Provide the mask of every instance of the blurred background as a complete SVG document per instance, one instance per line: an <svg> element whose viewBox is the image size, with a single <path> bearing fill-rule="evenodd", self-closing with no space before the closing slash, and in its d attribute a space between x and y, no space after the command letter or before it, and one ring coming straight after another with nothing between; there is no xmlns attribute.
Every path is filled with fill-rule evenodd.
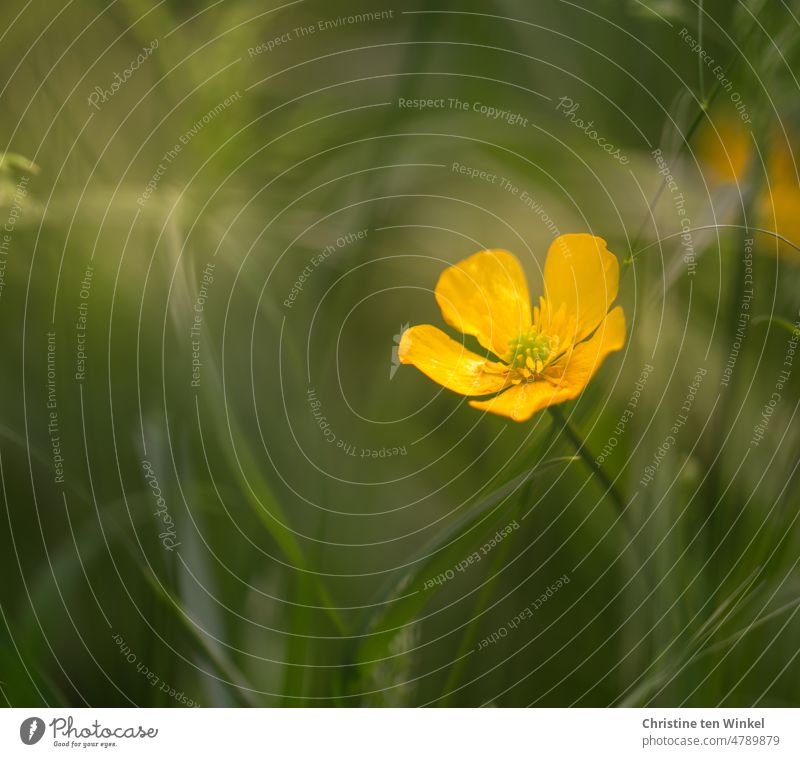
<svg viewBox="0 0 800 757"><path fill-rule="evenodd" d="M200 706L746 706L798 706L800 607L797 454L800 191L796 162L800 4L793 1L488 2L468 13L463 3L411 1L385 5L301 0L268 7L251 0L11 3L1 32L0 311L2 318L0 457L4 517L0 518L0 692L5 705ZM602 235L621 263L620 297L629 327L626 348L610 357L579 399L562 407L594 465L589 466L547 411L522 424L483 414L397 360L397 343L408 324L444 325L432 292L443 268L485 247L507 248L521 259L536 298L547 248L559 233ZM621 515L596 469L611 479L626 509Z"/></svg>

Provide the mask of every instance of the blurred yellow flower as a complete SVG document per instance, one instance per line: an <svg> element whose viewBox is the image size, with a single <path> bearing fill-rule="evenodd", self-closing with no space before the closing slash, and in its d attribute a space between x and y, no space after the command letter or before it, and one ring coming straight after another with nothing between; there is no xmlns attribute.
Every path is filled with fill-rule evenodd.
<svg viewBox="0 0 800 757"><path fill-rule="evenodd" d="M500 359L493 360L470 351L436 327L422 324L404 331L397 354L402 363L414 365L431 379L450 390L468 396L496 395L486 400L470 400L473 407L524 422L540 409L578 397L607 355L624 347L625 321L621 306L608 311L618 293L619 265L603 239L587 234L571 234L558 237L550 246L544 268L544 295L532 310L523 268L515 256L504 250L483 250L442 272L434 292L445 321L463 334L475 336L481 345Z"/></svg>
<svg viewBox="0 0 800 757"><path fill-rule="evenodd" d="M759 224L768 230L783 237L796 245L800 245L800 187L797 174L796 159L786 142L782 141L772 148L768 162L768 181L759 194L758 211ZM797 261L797 251L783 245L784 250L791 250L789 257Z"/></svg>
<svg viewBox="0 0 800 757"><path fill-rule="evenodd" d="M795 157L784 136L776 136L769 149L766 161L766 180L758 192L756 199L755 224L800 246L800 187L795 165ZM753 161L758 158L749 128L736 117L725 113L706 123L698 139L698 156L708 171L712 183L739 183L744 181ZM796 260L796 250L791 256Z"/></svg>

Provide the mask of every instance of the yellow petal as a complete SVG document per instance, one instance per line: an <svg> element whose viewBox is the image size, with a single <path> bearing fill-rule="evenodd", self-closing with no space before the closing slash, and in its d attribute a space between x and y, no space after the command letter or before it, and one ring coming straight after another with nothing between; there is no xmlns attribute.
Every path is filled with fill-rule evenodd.
<svg viewBox="0 0 800 757"><path fill-rule="evenodd" d="M408 329L403 333L398 350L398 356L401 363L414 365L431 379L448 389L464 395L483 395L498 392L509 384L508 369L505 364L490 361L468 350L436 327L429 325L420 325Z"/></svg>
<svg viewBox="0 0 800 757"><path fill-rule="evenodd" d="M696 153L704 166L708 169L712 179L717 182L738 182L744 178L753 153L753 143L749 130L739 118L730 113L707 120L698 138Z"/></svg>
<svg viewBox="0 0 800 757"><path fill-rule="evenodd" d="M770 147L768 162L768 170L769 184L774 187L782 185L797 187L796 160L797 151L795 146L787 142L785 137L781 135L776 135ZM792 142L796 134L791 134Z"/></svg>
<svg viewBox="0 0 800 757"><path fill-rule="evenodd" d="M519 422L526 421L535 413L551 405L560 403L573 398L578 394L572 386L559 386L542 379L516 385L496 397L481 401L469 401L472 407L507 417Z"/></svg>
<svg viewBox="0 0 800 757"><path fill-rule="evenodd" d="M574 331L569 334L558 334L564 347L581 341L591 334L606 315L618 292L619 266L616 258L607 248L605 239L587 234L566 234L555 239L548 250L544 273L545 293L549 313L565 312ZM545 332L554 333L547 322L542 324ZM563 304L566 311L559 311Z"/></svg>
<svg viewBox="0 0 800 757"><path fill-rule="evenodd" d="M626 331L624 314L621 307L616 307L607 316L590 339L577 345L546 371L550 380L555 382L558 387L573 389L575 397L580 393L599 368L606 357L612 352L620 350L624 346Z"/></svg>
<svg viewBox="0 0 800 757"><path fill-rule="evenodd" d="M509 349L508 343L531 326L531 309L526 279L520 263L514 255L504 250L487 250L478 253L445 270L441 275L435 290L435 295L446 322L463 333L475 336L483 347L490 350L500 357L505 358Z"/></svg>
<svg viewBox="0 0 800 757"><path fill-rule="evenodd" d="M526 421L535 413L549 406L576 398L599 368L607 355L622 348L625 340L625 323L624 314L620 306L611 311L591 338L575 347L570 353L546 370L546 378L538 378L534 381L519 384L488 400L469 402L472 407L505 416L517 421Z"/></svg>
<svg viewBox="0 0 800 757"><path fill-rule="evenodd" d="M558 309L554 310L551 305L544 297L539 297L539 306L535 308L534 320L545 332L551 342L551 353L547 362L552 363L562 354L572 348L576 333L576 314L567 312L566 303L562 303Z"/></svg>
<svg viewBox="0 0 800 757"><path fill-rule="evenodd" d="M777 184L770 187L765 187L759 200L759 214L760 224L768 230L783 237L796 245L800 245L800 189L796 186L785 184ZM788 253L788 258L797 260L800 253L782 243L779 247L782 252ZM768 243L766 249L772 248Z"/></svg>

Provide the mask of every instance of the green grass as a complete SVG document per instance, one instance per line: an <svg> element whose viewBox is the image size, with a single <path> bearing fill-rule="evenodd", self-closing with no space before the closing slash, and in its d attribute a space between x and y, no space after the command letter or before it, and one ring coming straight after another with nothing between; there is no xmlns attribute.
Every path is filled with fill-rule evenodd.
<svg viewBox="0 0 800 757"><path fill-rule="evenodd" d="M343 24L251 56L248 49L304 25L354 13L351 3L308 0L269 14L260 3L84 2L54 16L37 0L4 30L0 218L14 221L3 253L0 454L4 510L0 522L0 691L6 705L203 706L607 706L797 706L800 589L797 466L798 369L791 352L798 315L796 250L760 230L759 196L775 175L758 164L736 187L715 185L696 138L731 109L730 93L679 37L681 27L700 40L696 8L677 3L536 3L536 10L490 2L480 14L457 12L448 4L405 3L389 19ZM629 327L626 348L609 358L580 398L522 424L479 413L408 366L393 370L392 349L403 324L444 324L431 292L442 269L483 247L506 247L522 258L534 298L552 231L542 213L563 233L589 230L604 237L623 265L619 298ZM748 105L754 146L767 157L782 139L796 146L798 28L788 9L777 4L705 2L701 43ZM693 237L696 271L682 261L681 217L651 153L659 146L676 178L693 228ZM520 113L529 126L512 125L469 108L399 108L398 99L451 98ZM748 323L729 380L723 381L742 311L744 241L752 236L753 292ZM580 103L579 115L631 159L623 167L554 108L562 95ZM216 264L202 315L200 386L192 386L192 327L203 268ZM98 111L86 102L94 86L107 87L154 38L159 47ZM142 471L151 463L180 547L165 549L155 495ZM454 161L504 178L539 203L539 213L498 184L452 171ZM76 380L78 305L87 304L86 379ZM520 528L463 571L455 567L516 518ZM508 624L564 574L571 580L513 629ZM47 332L55 332L55 408L48 407ZM700 368L706 371L678 433L670 432ZM675 436L652 481L641 480L668 436ZM759 440L754 434L778 382L780 396ZM64 458L64 482L54 481L53 436ZM236 91L243 95L198 129L195 125ZM631 414L625 414L645 365L652 366ZM137 203L161 162L167 167L149 198ZM306 267L311 266L290 308L284 303ZM89 298L80 295L88 264L94 268ZM614 440L599 469L589 463ZM479 649L501 627L508 634Z"/></svg>

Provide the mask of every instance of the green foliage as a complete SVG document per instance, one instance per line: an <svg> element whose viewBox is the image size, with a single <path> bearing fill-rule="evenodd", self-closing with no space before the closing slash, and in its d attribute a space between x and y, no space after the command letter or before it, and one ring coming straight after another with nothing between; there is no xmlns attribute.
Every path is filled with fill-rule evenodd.
<svg viewBox="0 0 800 757"><path fill-rule="evenodd" d="M316 26L356 12L350 2L310 0L274 10L256 2L81 2L43 29L47 8L38 0L5 31L0 204L0 310L3 314L0 439L3 505L0 536L0 689L5 705L208 706L625 705L797 705L798 564L798 364L784 377L798 318L798 253L764 229L763 187L774 184L776 146L796 147L798 32L784 3L663 2L486 4L474 12L407 2L389 19ZM404 325L443 322L431 291L444 267L484 247L507 247L522 259L532 287L538 285L547 248L557 232L597 232L624 264L620 294L629 330L625 352L610 357L579 399L561 408L586 448L581 455L546 412L521 425L481 413L396 360ZM715 182L700 137L735 112L734 91L753 119L749 143L764 152L738 184ZM520 524L495 565L483 559L437 582L515 516ZM506 627L564 573L571 582L499 642L473 654L474 640ZM732 81L725 86L679 34L684 25ZM652 156L659 146L681 190L683 217ZM753 296L744 310L743 255L751 236ZM159 45L113 93L112 84L154 39ZM48 334L55 332L55 406L48 383ZM565 95L579 105L580 127L555 107ZM624 166L600 149L592 130L631 160ZM601 492L610 478L627 506L623 514ZM690 275L682 218L694 228ZM442 107L399 107L400 100L443 100ZM682 410L700 368L706 371L686 413ZM527 121L490 117L477 103ZM82 302L87 306L85 342L78 341ZM94 107L89 100L96 87L111 93Z"/></svg>

